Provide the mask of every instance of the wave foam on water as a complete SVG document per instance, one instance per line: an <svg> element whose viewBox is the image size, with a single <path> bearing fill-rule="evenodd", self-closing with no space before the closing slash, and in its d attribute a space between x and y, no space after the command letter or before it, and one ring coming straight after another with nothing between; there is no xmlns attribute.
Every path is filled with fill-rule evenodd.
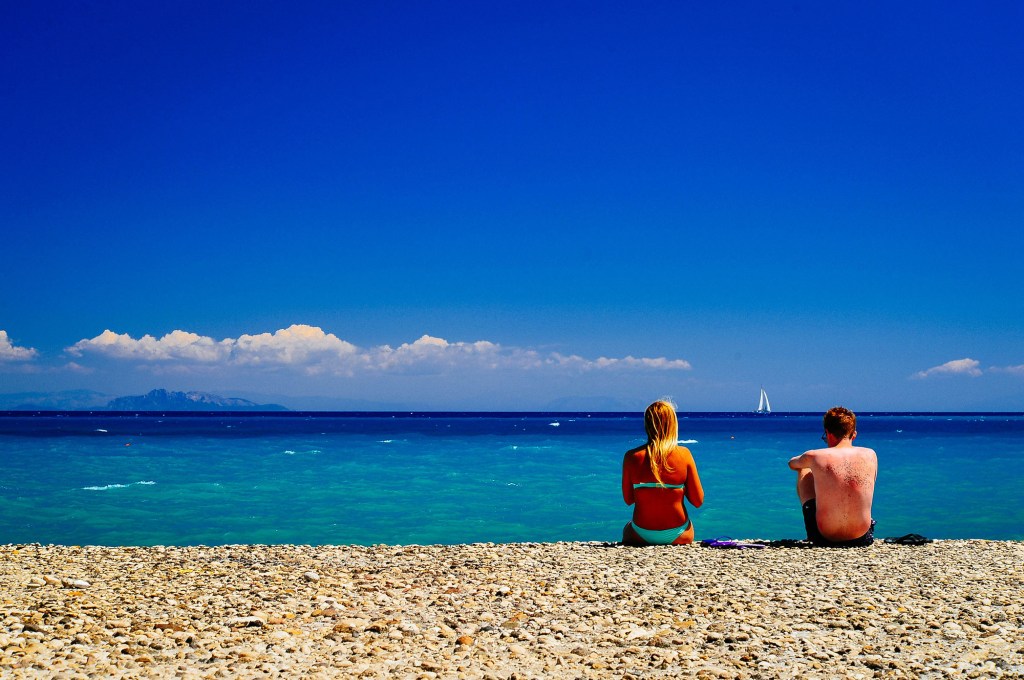
<svg viewBox="0 0 1024 680"><path fill-rule="evenodd" d="M96 491L104 491L119 488L126 488L137 485L155 485L156 481L139 481L126 484L110 484L103 486L89 486L80 488L83 490Z"/></svg>

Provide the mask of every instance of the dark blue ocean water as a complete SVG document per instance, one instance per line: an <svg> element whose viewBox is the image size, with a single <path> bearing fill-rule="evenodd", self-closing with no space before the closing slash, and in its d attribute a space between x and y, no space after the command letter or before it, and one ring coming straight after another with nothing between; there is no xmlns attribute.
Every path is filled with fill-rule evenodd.
<svg viewBox="0 0 1024 680"><path fill-rule="evenodd" d="M644 442L641 414L83 414L16 415L0 413L0 543L155 545L262 543L331 544L407 544L540 541L616 541L631 513L620 496L620 468L623 451ZM936 538L1024 539L1024 414L870 414L859 416L857 443L877 450L880 467L874 506L878 537L916 533ZM696 414L680 418L680 439L693 451L706 492L705 506L692 513L697 537L802 538L803 527L788 458L820 444L820 414Z"/></svg>

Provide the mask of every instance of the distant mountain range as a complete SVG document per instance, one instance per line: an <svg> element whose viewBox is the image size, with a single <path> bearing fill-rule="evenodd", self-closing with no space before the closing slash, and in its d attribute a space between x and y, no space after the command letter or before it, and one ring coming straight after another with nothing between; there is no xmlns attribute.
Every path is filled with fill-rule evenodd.
<svg viewBox="0 0 1024 680"><path fill-rule="evenodd" d="M635 401L626 400L615 397L599 395L579 395L559 398L546 402L541 410L559 412L642 412L646 406Z"/></svg>
<svg viewBox="0 0 1024 680"><path fill-rule="evenodd" d="M121 397L112 400L106 405L106 410L129 411L287 411L286 407L276 404L259 404L245 399L225 397L208 393L194 391L186 392L168 391L164 389L154 389L145 395Z"/></svg>
<svg viewBox="0 0 1024 680"><path fill-rule="evenodd" d="M78 410L105 410L107 403L115 396L91 390L66 390L55 392L27 392L0 394L0 410L11 410L15 411L34 410L69 411Z"/></svg>
<svg viewBox="0 0 1024 680"><path fill-rule="evenodd" d="M288 411L286 407L276 404L259 404L246 399L226 397L208 393L194 391L184 392L155 389L144 395L112 398L107 395L86 390L51 393L25 393L0 396L0 410L93 410L130 411Z"/></svg>
<svg viewBox="0 0 1024 680"><path fill-rule="evenodd" d="M197 391L171 391L164 389L154 389L147 394L121 397L92 390L70 390L47 392L0 393L0 411L290 411L426 411L439 410L428 403L397 401L377 401L330 396L292 396L247 392L247 396L260 402L238 397L225 397L215 394ZM643 405L636 402L603 395L578 395L554 399L541 404L532 404L524 410L577 412L582 411L600 412L605 411L614 412L643 411ZM289 406L273 403L279 400L286 402ZM457 406L441 410L460 410Z"/></svg>

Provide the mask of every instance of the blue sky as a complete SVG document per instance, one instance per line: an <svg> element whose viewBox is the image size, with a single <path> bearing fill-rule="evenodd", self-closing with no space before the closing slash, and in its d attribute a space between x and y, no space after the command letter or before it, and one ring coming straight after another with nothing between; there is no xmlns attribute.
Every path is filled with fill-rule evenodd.
<svg viewBox="0 0 1024 680"><path fill-rule="evenodd" d="M161 3L7 3L0 11L0 124L0 393L88 388L119 396L165 387L271 399L296 407L346 407L356 403L430 409L639 408L668 394L685 410L750 410L763 383L778 410L821 410L839 402L858 410L1024 410L1024 240L1023 5L1009 2L943 6L927 3L265 3Z"/></svg>

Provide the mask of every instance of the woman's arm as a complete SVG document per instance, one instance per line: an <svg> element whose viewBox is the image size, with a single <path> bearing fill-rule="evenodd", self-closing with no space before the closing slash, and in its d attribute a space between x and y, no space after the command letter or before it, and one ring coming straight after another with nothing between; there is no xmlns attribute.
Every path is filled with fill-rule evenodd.
<svg viewBox="0 0 1024 680"><path fill-rule="evenodd" d="M635 503L634 492L630 470L630 458L632 451L624 455L622 473L622 492L624 501L627 505L631 505Z"/></svg>
<svg viewBox="0 0 1024 680"><path fill-rule="evenodd" d="M685 494L687 499L695 508L699 507L703 504L704 498L704 492L700 481L695 462L691 454L687 463L687 477Z"/></svg>

